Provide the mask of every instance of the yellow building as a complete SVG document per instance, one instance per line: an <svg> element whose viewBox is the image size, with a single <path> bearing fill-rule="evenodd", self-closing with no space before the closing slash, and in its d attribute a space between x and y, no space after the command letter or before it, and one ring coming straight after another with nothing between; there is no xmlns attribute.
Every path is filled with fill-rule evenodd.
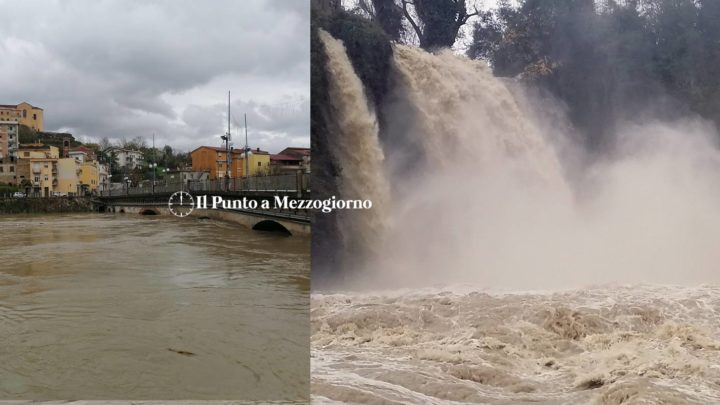
<svg viewBox="0 0 720 405"><path fill-rule="evenodd" d="M20 111L20 124L34 129L37 131L44 131L43 114L43 109L38 107L33 106L26 102L22 102L16 106L16 109Z"/></svg>
<svg viewBox="0 0 720 405"><path fill-rule="evenodd" d="M5 122L20 122L22 113L18 110L16 105L0 105L0 124L3 124Z"/></svg>
<svg viewBox="0 0 720 405"><path fill-rule="evenodd" d="M58 148L53 146L40 144L24 144L19 146L17 156L18 160L17 169L17 181L20 186L26 179L30 185L27 191L38 196L47 197L51 196L54 189L58 184L57 177L57 163L59 156L59 152Z"/></svg>
<svg viewBox="0 0 720 405"><path fill-rule="evenodd" d="M79 186L82 194L96 192L98 188L99 178L99 172L98 163L95 161L86 161L81 163L80 164L80 171Z"/></svg>
<svg viewBox="0 0 720 405"><path fill-rule="evenodd" d="M80 162L73 158L62 158L57 160L57 177L58 183L54 190L56 192L69 195L68 196L78 195L79 191Z"/></svg>
<svg viewBox="0 0 720 405"><path fill-rule="evenodd" d="M249 168L249 175L252 176L268 175L270 172L270 154L257 148L247 152L247 165L245 159L245 153L240 153L238 163L239 167L240 177L246 177L246 168Z"/></svg>

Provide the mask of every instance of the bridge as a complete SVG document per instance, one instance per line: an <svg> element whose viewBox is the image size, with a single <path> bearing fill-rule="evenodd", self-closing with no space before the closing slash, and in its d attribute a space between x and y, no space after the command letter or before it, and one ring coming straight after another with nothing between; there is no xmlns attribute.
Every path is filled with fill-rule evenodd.
<svg viewBox="0 0 720 405"><path fill-rule="evenodd" d="M274 208L274 197L286 197L290 200L311 198L306 176L284 175L286 176L269 176L237 180L228 182L216 181L192 181L184 183L158 184L153 187L130 187L101 193L92 199L94 210L101 212L106 212L143 215L164 215L173 216L168 204L171 194L180 191L186 191L194 197L197 203L197 196L208 195L208 209L195 206L191 214L180 220L207 219L217 219L237 223L254 230L279 232L289 235L299 235L310 236L310 212L306 210L295 210L287 208ZM240 200L244 199L256 201L259 208L262 201L269 200L271 209L238 209L217 207L213 210L211 202L213 196L218 196L226 200Z"/></svg>

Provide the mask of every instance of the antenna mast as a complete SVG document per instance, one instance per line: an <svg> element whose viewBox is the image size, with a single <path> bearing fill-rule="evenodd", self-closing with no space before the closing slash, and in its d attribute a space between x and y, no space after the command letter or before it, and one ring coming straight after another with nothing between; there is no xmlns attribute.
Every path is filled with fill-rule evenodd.
<svg viewBox="0 0 720 405"><path fill-rule="evenodd" d="M248 145L247 124L247 117L245 113L244 115L245 129L245 148L246 178L250 177L249 176L249 169L248 150L249 146Z"/></svg>

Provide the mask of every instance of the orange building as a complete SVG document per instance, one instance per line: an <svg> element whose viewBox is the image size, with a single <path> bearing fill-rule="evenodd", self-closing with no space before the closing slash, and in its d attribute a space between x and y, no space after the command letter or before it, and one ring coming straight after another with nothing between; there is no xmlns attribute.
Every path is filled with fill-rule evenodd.
<svg viewBox="0 0 720 405"><path fill-rule="evenodd" d="M192 164L193 172L205 171L209 172L209 179L213 180L226 177L227 154L224 148L201 146L191 152ZM270 154L257 148L248 151L248 165L245 164L245 156L241 149L233 150L230 168L230 178L236 178L245 177L245 169L249 167L249 175L252 176L264 175L269 173Z"/></svg>
<svg viewBox="0 0 720 405"><path fill-rule="evenodd" d="M216 147L201 146L191 152L192 164L192 169L197 172L202 171L209 171L209 180L213 180L226 177L227 159L227 154L225 149ZM242 150L233 150L230 170L230 176L234 178L242 177L242 171L241 160Z"/></svg>

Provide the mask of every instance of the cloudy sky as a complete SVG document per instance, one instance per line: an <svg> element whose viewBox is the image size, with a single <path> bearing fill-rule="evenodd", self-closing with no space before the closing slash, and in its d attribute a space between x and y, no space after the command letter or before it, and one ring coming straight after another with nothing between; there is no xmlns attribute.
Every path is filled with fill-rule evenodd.
<svg viewBox="0 0 720 405"><path fill-rule="evenodd" d="M25 101L45 109L45 131L69 131L78 138L90 141L106 137L112 140L141 136L149 141L156 132L156 146L170 145L181 150L191 150L200 145L219 146L227 125L227 90L232 92L232 130L236 148L244 144L244 132L240 139L243 114L247 113L250 146L277 152L287 146L309 146L309 0L0 0L0 104L13 104Z"/></svg>

